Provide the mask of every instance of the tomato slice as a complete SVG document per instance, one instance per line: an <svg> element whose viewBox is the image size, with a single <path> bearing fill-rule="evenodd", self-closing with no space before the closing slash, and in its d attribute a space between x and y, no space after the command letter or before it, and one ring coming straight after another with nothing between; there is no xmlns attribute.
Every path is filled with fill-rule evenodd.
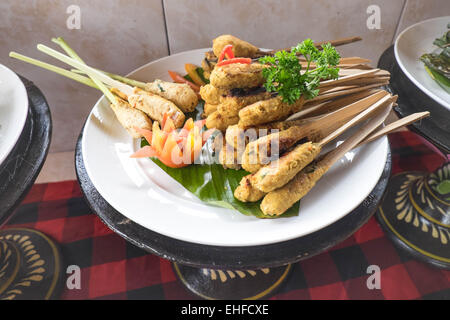
<svg viewBox="0 0 450 320"><path fill-rule="evenodd" d="M160 129L158 123L154 121L153 128L153 133L152 138L151 145L156 151L160 153L162 150L164 146L168 134Z"/></svg>
<svg viewBox="0 0 450 320"><path fill-rule="evenodd" d="M167 133L169 133L176 129L175 125L174 124L172 119L171 118L167 118L169 119L166 119L165 124L163 126L163 131Z"/></svg>
<svg viewBox="0 0 450 320"><path fill-rule="evenodd" d="M173 81L177 83L184 83L189 85L195 92L199 92L200 88L201 87L187 80L177 73L169 70L168 72Z"/></svg>
<svg viewBox="0 0 450 320"><path fill-rule="evenodd" d="M201 130L206 123L206 119L202 119L204 120L199 120L195 121L194 125L198 127Z"/></svg>
<svg viewBox="0 0 450 320"><path fill-rule="evenodd" d="M188 130L188 131L192 130L194 126L194 122L192 118L189 118L185 123L183 127L183 129Z"/></svg>
<svg viewBox="0 0 450 320"><path fill-rule="evenodd" d="M234 53L232 50L233 46L233 45L229 44L231 45L226 45L223 49L220 55L219 56L218 61L219 63L223 61L226 55L227 59L231 59L235 58Z"/></svg>
<svg viewBox="0 0 450 320"><path fill-rule="evenodd" d="M152 142L152 131L147 129L137 128L139 127L134 127L134 130L143 136L149 144Z"/></svg>
<svg viewBox="0 0 450 320"><path fill-rule="evenodd" d="M251 64L252 61L251 58L235 58L231 59L222 61L215 66L221 67L219 66L222 66L236 63L247 64Z"/></svg>

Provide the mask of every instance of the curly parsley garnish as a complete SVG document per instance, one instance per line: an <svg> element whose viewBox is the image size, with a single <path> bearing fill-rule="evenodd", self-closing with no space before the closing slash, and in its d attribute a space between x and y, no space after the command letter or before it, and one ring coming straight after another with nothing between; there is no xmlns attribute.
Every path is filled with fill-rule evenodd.
<svg viewBox="0 0 450 320"><path fill-rule="evenodd" d="M284 50L276 52L274 56L266 56L259 59L259 62L269 66L263 69L263 75L266 80L264 86L268 92L278 92L282 97L284 102L292 104L299 99L302 94L307 99L311 99L317 96L319 92L318 86L321 80L338 78L339 68L335 67L339 64L340 56L334 47L329 44L322 45L322 51L314 46L314 42L310 39L306 39L288 52ZM303 70L297 54L303 55L307 62L306 70ZM315 68L311 70L311 63L315 63Z"/></svg>

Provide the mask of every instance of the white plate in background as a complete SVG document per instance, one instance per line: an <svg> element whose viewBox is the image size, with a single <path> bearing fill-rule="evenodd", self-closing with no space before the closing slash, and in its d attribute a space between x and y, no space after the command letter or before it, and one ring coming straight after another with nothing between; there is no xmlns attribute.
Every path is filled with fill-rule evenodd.
<svg viewBox="0 0 450 320"><path fill-rule="evenodd" d="M16 74L5 66L0 64L0 164L4 161L17 142L23 130L27 118L28 110L28 99L26 90L22 82Z"/></svg>
<svg viewBox="0 0 450 320"><path fill-rule="evenodd" d="M419 59L422 54L434 52L438 47L432 43L436 38L440 38L447 30L447 24L450 23L450 16L446 16L423 21L413 25L404 30L396 39L394 49L396 59L401 69L406 75L417 87L434 100L450 110L450 95L432 79L425 69L423 64Z"/></svg>
<svg viewBox="0 0 450 320"><path fill-rule="evenodd" d="M276 219L259 219L252 216L246 216L234 210L211 206L202 202L173 179L149 159L136 160L128 157L139 148L139 140L133 140L117 121L105 98L101 98L94 107L85 124L82 141L82 151L85 167L92 182L103 198L112 206L122 214L133 221L153 231L173 238L195 243L224 246L246 246L268 244L297 238L321 229L337 221L352 211L366 198L376 185L384 169L389 148L385 137L354 150L338 161L301 202L299 216ZM184 74L184 63L200 64L207 49L199 49L169 56L150 63L133 72L131 77L141 80L152 81L156 78L169 81L168 69Z"/></svg>

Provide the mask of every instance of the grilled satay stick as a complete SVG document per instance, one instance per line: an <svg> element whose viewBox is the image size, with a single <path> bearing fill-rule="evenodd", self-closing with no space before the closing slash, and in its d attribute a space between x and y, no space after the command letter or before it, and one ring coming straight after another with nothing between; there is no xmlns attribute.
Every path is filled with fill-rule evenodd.
<svg viewBox="0 0 450 320"><path fill-rule="evenodd" d="M247 144L241 160L243 168L248 171L253 173L260 169L263 164L267 163L269 157L271 157L271 145L277 142L280 154L282 153L302 139L313 134L318 131L324 128L330 128L335 127L337 122L340 125L343 121L347 121L379 101L383 102L390 97L389 93L383 90L375 93L369 96L331 113L324 116L314 121L305 121L303 125L290 127L289 129L268 135L260 138Z"/></svg>
<svg viewBox="0 0 450 320"><path fill-rule="evenodd" d="M219 162L221 163L224 168L229 169L239 170L241 167L237 160L239 159L238 150L233 148L226 143L224 143L219 155Z"/></svg>
<svg viewBox="0 0 450 320"><path fill-rule="evenodd" d="M205 116L209 116L210 115L216 111L217 111L218 104L217 106L217 104L213 104L205 103L204 106L204 114Z"/></svg>
<svg viewBox="0 0 450 320"><path fill-rule="evenodd" d="M244 184L248 190L244 192L240 191L236 192L241 196L248 193L252 198L256 198L255 194L261 194L260 191L267 193L283 186L296 176L299 172L313 161L320 153L324 145L325 145L336 138L350 128L366 119L388 103L391 105L395 97L387 96L377 102L317 143L307 142L296 147L291 151L267 165L262 167L256 172L245 177L250 181L251 185ZM237 198L242 201L250 201L247 199ZM257 189L258 191L252 190Z"/></svg>
<svg viewBox="0 0 450 320"><path fill-rule="evenodd" d="M235 88L249 88L261 86L265 81L263 76L262 71L265 66L259 63L245 64L238 63L234 63L215 68L211 73L210 78L210 84L215 87L221 89L229 90Z"/></svg>
<svg viewBox="0 0 450 320"><path fill-rule="evenodd" d="M259 50L259 48L249 43L231 35L221 35L213 40L213 51L216 57L219 57L225 46L229 45L233 45L232 51L236 57L254 57Z"/></svg>
<svg viewBox="0 0 450 320"><path fill-rule="evenodd" d="M124 127L133 138L139 138L143 136L134 129L136 128L152 130L152 121L147 117L145 113L133 107L127 102L118 96L116 96L116 101L110 104L111 107L121 125Z"/></svg>
<svg viewBox="0 0 450 320"><path fill-rule="evenodd" d="M362 141L366 137L380 125L381 125L388 115L392 106L392 102L375 116L355 134L348 139L334 150L329 153L321 160L308 166L298 173L292 180L282 187L270 192L266 195L261 203L260 207L263 213L271 216L283 214L287 210L296 202L302 198L314 187L316 183L329 169L333 164Z"/></svg>
<svg viewBox="0 0 450 320"><path fill-rule="evenodd" d="M133 93L127 97L130 105L142 111L148 115L152 119L162 123L165 112L172 119L176 128L180 128L184 124L185 118L184 114L174 103L159 96L143 90L138 88L134 88Z"/></svg>
<svg viewBox="0 0 450 320"><path fill-rule="evenodd" d="M308 142L298 146L292 151L270 164L259 169L253 176L251 180L253 186L262 191L269 192L283 186L285 184L289 181L301 170L314 160L320 153L324 145L325 145L336 138L350 128L359 123L375 112L387 102L392 103L394 98L387 96L380 100L369 108L358 115L341 127L330 134L319 142L317 143Z"/></svg>
<svg viewBox="0 0 450 320"><path fill-rule="evenodd" d="M272 97L272 94L264 90L259 90L254 93L253 94L251 90L248 94L234 96L230 95L220 97L220 102L217 109L222 115L230 117L238 116L240 110L247 106L260 101L266 100Z"/></svg>
<svg viewBox="0 0 450 320"><path fill-rule="evenodd" d="M229 90L222 90L217 88L210 84L209 84L202 86L199 93L201 97L205 102L206 103L216 105L220 103L220 97L229 93Z"/></svg>
<svg viewBox="0 0 450 320"><path fill-rule="evenodd" d="M156 79L155 81L145 84L145 90L152 93L162 97L174 103L181 111L186 112L192 112L198 104L198 99L197 95L194 91L189 85L185 84L176 83L161 81L163 80Z"/></svg>
<svg viewBox="0 0 450 320"><path fill-rule="evenodd" d="M292 104L284 103L281 97L278 96L267 100L259 101L245 107L239 111L239 122L238 124L240 128L247 128L274 121L285 119L289 116L301 110L304 104L304 98L302 97Z"/></svg>
<svg viewBox="0 0 450 320"><path fill-rule="evenodd" d="M218 130L225 132L229 125L230 126L238 123L240 117L236 116L230 116L232 117L222 115L222 114L217 111L216 111L212 113L206 118L206 127L210 129L215 128Z"/></svg>

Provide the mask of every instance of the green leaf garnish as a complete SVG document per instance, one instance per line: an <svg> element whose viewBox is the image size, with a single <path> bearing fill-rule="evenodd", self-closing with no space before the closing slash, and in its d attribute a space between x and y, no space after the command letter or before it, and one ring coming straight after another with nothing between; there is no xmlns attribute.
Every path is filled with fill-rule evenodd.
<svg viewBox="0 0 450 320"><path fill-rule="evenodd" d="M278 92L285 103L291 104L295 103L303 94L306 99L311 99L317 96L319 92L318 86L321 80L338 78L339 68L335 67L339 64L340 56L336 49L328 43L322 46L322 50L317 49L311 39L306 39L288 52L284 50L276 52L273 56L266 56L259 59L259 62L269 66L263 69L263 75L266 81L264 86L268 92ZM302 54L308 63L304 71L296 54ZM315 63L315 68L311 69L311 63Z"/></svg>

